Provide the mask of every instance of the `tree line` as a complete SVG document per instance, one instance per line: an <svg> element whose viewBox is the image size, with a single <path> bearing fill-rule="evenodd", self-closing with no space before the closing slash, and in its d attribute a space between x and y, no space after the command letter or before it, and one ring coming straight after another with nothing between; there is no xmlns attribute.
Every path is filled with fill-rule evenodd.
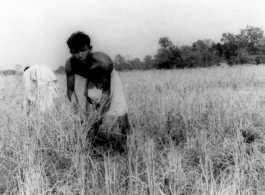
<svg viewBox="0 0 265 195"><path fill-rule="evenodd" d="M248 26L244 29L240 29L239 34L223 33L220 42L216 43L210 39L199 40L195 42L190 46L186 45L180 47L172 43L168 37L163 37L159 39L158 43L160 46L155 56L148 55L144 57L143 62L138 58L133 59L127 58L118 54L114 59L114 65L117 70L128 70L139 69L143 70L152 69L164 69L183 68L206 67L217 65L222 62L224 62L230 65L241 64L256 64L265 63L265 42L264 31L258 27Z"/></svg>
<svg viewBox="0 0 265 195"><path fill-rule="evenodd" d="M216 43L210 39L205 39L194 42L191 46L185 45L180 47L172 43L168 37L162 37L157 41L160 47L154 56L146 55L142 61L138 58L133 59L129 56L116 55L114 59L114 67L118 70L134 70L163 69L184 68L207 67L218 65L222 62L224 62L230 65L241 64L256 64L265 63L265 43L264 30L258 27L248 26L244 29L240 29L239 34L223 33L220 42ZM15 70L8 70L0 71L0 75L14 75L18 73L21 74L23 68L17 64ZM65 74L64 66L59 66L54 72L58 74Z"/></svg>

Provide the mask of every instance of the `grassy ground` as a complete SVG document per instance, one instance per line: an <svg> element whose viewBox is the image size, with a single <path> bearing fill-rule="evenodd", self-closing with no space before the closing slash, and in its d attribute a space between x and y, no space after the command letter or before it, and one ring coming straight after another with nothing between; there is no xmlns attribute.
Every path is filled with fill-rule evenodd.
<svg viewBox="0 0 265 195"><path fill-rule="evenodd" d="M23 89L19 78L13 77L4 77L5 87L0 97L0 194L134 194L176 194L181 195L204 194L218 195L249 194L265 194L265 147L264 143L265 111L265 66L234 66L236 67L163 71L125 72L121 73L128 105L130 121L134 131L129 144L129 150L127 155L122 155L115 153L111 150L101 150L101 157L93 153L92 149L85 139L89 124L82 125L71 117L72 112L71 107L66 97L65 76L58 75L59 80L61 101L57 103L57 110L50 111L44 114L36 112L30 119L23 115L21 109ZM83 89L84 80L79 78L76 87L82 106L84 106Z"/></svg>

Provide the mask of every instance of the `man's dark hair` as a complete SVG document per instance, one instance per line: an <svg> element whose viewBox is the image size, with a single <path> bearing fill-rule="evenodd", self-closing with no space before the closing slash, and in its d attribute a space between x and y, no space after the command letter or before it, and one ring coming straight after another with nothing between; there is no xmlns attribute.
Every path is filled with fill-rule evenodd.
<svg viewBox="0 0 265 195"><path fill-rule="evenodd" d="M75 49L79 50L82 47L86 45L89 47L90 47L90 40L89 36L83 33L84 32L77 31L79 32L74 33L68 38L67 43L67 44L70 49L71 50Z"/></svg>
<svg viewBox="0 0 265 195"><path fill-rule="evenodd" d="M30 67L28 66L24 68L24 72Z"/></svg>

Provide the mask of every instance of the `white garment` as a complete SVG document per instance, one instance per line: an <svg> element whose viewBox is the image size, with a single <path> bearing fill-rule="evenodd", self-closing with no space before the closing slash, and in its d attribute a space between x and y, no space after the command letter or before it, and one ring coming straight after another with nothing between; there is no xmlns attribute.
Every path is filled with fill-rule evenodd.
<svg viewBox="0 0 265 195"><path fill-rule="evenodd" d="M111 99L109 112L108 110L107 115L117 117L125 115L128 111L128 110L123 89L122 84L122 82L117 71L115 70L113 70L111 74L111 93L110 97ZM99 86L99 87L91 83L90 83L88 87L87 95L93 102L98 103L100 102L100 99L102 95L102 86Z"/></svg>
<svg viewBox="0 0 265 195"><path fill-rule="evenodd" d="M29 68L23 73L23 79L25 90L25 101L29 100L32 102L36 103L40 110L44 112L47 108L52 108L54 105L54 98L58 96L57 94L58 90L57 79L53 72L48 66L44 65L34 65Z"/></svg>

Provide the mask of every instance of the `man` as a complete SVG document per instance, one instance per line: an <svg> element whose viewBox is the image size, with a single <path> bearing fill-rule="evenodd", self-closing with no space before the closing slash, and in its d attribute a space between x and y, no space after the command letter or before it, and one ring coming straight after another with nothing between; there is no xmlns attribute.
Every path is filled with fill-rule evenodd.
<svg viewBox="0 0 265 195"><path fill-rule="evenodd" d="M110 57L104 53L100 52L92 52L92 47L90 44L90 37L82 32L78 32L71 35L67 41L68 46L72 55L67 61L65 66L67 77L67 96L71 102L73 97L77 105L78 103L78 99L76 93L74 92L75 80L75 74L83 77L87 79L85 88L86 106L86 112L88 116L93 113L97 112L99 114L99 118L93 125L95 142L92 144L97 145L105 137L99 136L99 130L103 120L104 119L112 118L110 120L118 123L121 130L122 135L126 135L131 134L131 130L128 119L127 111L128 111L122 86L121 80L117 72L113 68L113 63Z"/></svg>
<svg viewBox="0 0 265 195"><path fill-rule="evenodd" d="M28 113L29 115L30 110L29 106L33 105L37 106L40 110L40 111L45 112L47 108L51 109L54 105L54 100L58 95L58 90L59 88L57 84L57 79L53 72L48 66L44 65L34 65L30 67L26 67L24 70L23 77L23 82L25 89L24 99L23 106L24 111Z"/></svg>

